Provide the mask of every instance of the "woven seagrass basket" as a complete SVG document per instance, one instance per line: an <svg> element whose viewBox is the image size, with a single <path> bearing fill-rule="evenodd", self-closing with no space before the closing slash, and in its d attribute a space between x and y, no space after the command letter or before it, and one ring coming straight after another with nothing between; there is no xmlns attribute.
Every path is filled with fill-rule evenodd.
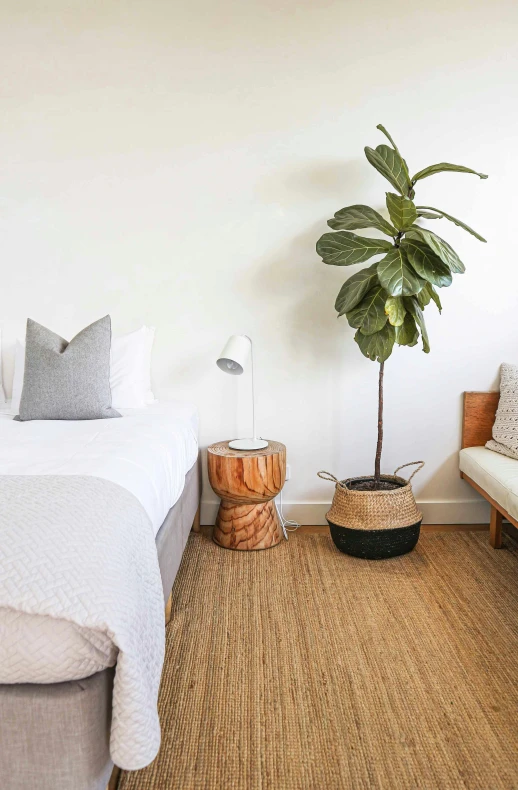
<svg viewBox="0 0 518 790"><path fill-rule="evenodd" d="M395 484L396 489L373 491L353 490L351 484L373 479L368 477L352 478L340 481L328 472L319 472L317 476L335 483L335 491L331 507L326 515L330 528L332 539L339 550L351 555L368 559L383 559L407 553L415 547L419 538L422 515L418 509L412 492L411 479L425 465L422 461L405 464L397 468L393 475L382 475L380 480ZM419 465L407 480L397 475L398 470L415 464Z"/></svg>

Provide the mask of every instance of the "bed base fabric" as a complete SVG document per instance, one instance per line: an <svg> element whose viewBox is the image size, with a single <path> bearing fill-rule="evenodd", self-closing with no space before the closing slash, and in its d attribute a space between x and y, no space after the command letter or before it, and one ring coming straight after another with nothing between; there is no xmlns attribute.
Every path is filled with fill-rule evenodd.
<svg viewBox="0 0 518 790"><path fill-rule="evenodd" d="M106 790L113 767L109 749L114 669L110 668L84 679L62 683L0 685L0 787L12 790L69 790ZM164 593L164 605L168 598L180 563L183 550L198 509L201 491L199 467L198 461L186 475L184 490L180 498L168 514L157 535L156 540Z"/></svg>
<svg viewBox="0 0 518 790"><path fill-rule="evenodd" d="M164 594L164 601L167 602L177 573L180 565L182 556L191 528L195 523L200 503L201 491L200 467L198 461L186 475L184 489L180 498L167 515L156 537L156 541Z"/></svg>
<svg viewBox="0 0 518 790"><path fill-rule="evenodd" d="M35 788L46 790L106 790L113 765L109 751L111 709L114 669L110 668L84 679L57 684L21 684L0 686L0 787L12 790L31 790Z"/></svg>

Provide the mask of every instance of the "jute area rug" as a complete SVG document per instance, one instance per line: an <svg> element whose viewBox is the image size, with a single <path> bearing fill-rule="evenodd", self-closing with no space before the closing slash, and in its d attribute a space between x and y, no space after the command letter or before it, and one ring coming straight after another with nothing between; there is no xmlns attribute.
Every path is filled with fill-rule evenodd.
<svg viewBox="0 0 518 790"><path fill-rule="evenodd" d="M502 551L489 548L487 533L425 533L413 554L379 562L354 559L338 552L327 535L295 535L278 547L262 552L233 552L219 548L203 535L191 535L174 590L172 619L167 630L167 650L160 699L163 747L153 765L142 771L122 774L120 790L428 790L516 790L518 786L518 550L509 539Z"/></svg>

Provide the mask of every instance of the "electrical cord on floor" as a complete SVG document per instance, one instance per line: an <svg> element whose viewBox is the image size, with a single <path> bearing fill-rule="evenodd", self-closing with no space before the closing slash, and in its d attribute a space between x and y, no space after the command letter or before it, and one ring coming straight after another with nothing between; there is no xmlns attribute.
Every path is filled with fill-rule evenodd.
<svg viewBox="0 0 518 790"><path fill-rule="evenodd" d="M275 504L282 528L285 539L288 540L288 533L296 531L301 525L296 521L287 519L284 517L282 503L282 488L278 498L279 502L275 501Z"/></svg>

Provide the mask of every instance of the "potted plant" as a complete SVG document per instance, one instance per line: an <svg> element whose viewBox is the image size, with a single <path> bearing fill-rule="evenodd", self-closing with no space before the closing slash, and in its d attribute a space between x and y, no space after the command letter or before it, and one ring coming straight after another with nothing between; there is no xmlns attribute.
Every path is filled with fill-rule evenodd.
<svg viewBox="0 0 518 790"><path fill-rule="evenodd" d="M385 193L389 220L367 205L353 205L340 209L328 223L333 232L327 232L317 241L316 249L325 264L339 266L350 266L376 258L376 262L354 273L343 285L336 299L335 308L339 316L345 315L350 326L356 330L354 338L362 354L379 365L378 435L373 475L339 481L331 475L321 472L319 476L335 481L335 496L327 517L333 539L338 548L347 553L368 558L382 558L405 553L413 549L417 542L422 518L414 500L410 480L423 462L407 480L397 475L400 467L391 475L382 475L380 470L383 438L383 388L384 366L395 346L415 346L421 336L422 350L429 354L430 348L423 312L432 301L441 313L441 303L437 289L450 286L453 275L465 272L464 265L452 247L433 231L421 225L420 221L446 219L484 243L484 238L466 224L440 209L414 203L417 182L443 171L475 174L484 180L487 176L464 166L445 163L428 166L411 177L407 164L387 130L380 124L378 128L391 143L364 149L367 160L390 184L393 190ZM386 238L368 238L351 232L372 227Z"/></svg>

